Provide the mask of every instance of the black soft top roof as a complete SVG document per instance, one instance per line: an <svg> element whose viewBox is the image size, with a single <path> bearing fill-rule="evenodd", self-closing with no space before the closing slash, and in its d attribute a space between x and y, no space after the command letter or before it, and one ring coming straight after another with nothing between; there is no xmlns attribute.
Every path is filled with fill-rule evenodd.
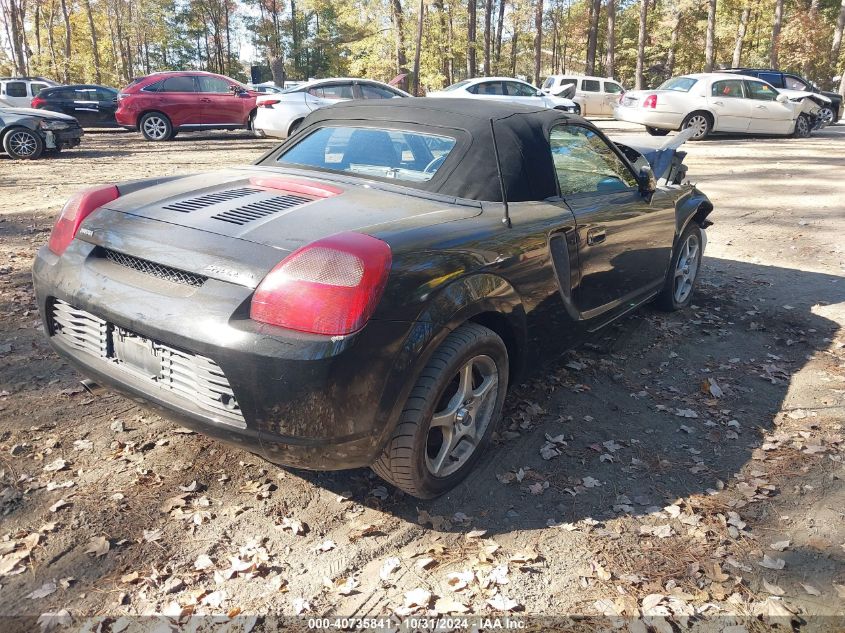
<svg viewBox="0 0 845 633"><path fill-rule="evenodd" d="M584 123L580 118L561 111L499 102L454 98L406 98L402 99L371 101L348 101L314 111L304 121L299 132L291 140L295 144L309 128L348 124L363 127L386 128L394 127L455 137L459 141L433 179L427 182L403 184L441 194L482 201L502 201L502 182L509 202L540 200L556 195L557 188L547 132L554 125L575 118ZM500 182L499 165L502 177Z"/></svg>

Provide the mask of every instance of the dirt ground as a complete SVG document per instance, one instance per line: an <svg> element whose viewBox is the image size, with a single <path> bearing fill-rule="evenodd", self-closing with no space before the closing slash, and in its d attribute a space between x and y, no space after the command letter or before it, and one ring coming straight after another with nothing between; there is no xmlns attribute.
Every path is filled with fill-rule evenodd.
<svg viewBox="0 0 845 633"><path fill-rule="evenodd" d="M0 158L0 613L11 630L47 629L72 617L89 630L117 631L171 626L192 614L217 614L226 630L284 630L283 616L356 616L465 613L569 616L555 626L585 626L582 616L601 615L632 631L688 630L704 620L731 632L778 629L845 630L845 505L843 424L845 417L845 132L844 123L803 139L721 138L687 145L689 173L716 205L699 289L691 310L669 315L646 308L618 323L510 393L496 446L464 484L440 499L426 503L402 495L365 470L325 474L284 470L240 450L179 428L118 395L91 396L78 386L79 376L50 351L39 325L29 274L33 253L42 245L65 198L85 185L196 171L253 161L274 144L240 133L186 134L167 144L146 143L133 133L87 133L80 149L27 164ZM635 133L636 128L603 122L610 134ZM614 616L647 617L641 625ZM539 630L552 630L551 621L534 621Z"/></svg>

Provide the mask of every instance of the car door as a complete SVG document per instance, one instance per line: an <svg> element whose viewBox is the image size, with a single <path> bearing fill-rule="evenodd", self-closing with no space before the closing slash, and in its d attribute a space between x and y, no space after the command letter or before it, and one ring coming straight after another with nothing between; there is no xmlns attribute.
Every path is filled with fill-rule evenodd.
<svg viewBox="0 0 845 633"><path fill-rule="evenodd" d="M497 80L493 81L485 81L477 83L466 88L466 92L475 98L487 100L512 101L506 94L502 81Z"/></svg>
<svg viewBox="0 0 845 633"><path fill-rule="evenodd" d="M206 125L241 125L245 123L246 116L244 112L243 101L240 91L233 91L239 86L221 77L209 75L196 75L196 81L200 98L202 123Z"/></svg>
<svg viewBox="0 0 845 633"><path fill-rule="evenodd" d="M752 113L752 102L746 98L743 79L726 79L712 82L706 101L709 107L715 114L714 130L728 132L745 132L749 130Z"/></svg>
<svg viewBox="0 0 845 633"><path fill-rule="evenodd" d="M602 113L609 116L613 116L613 109L618 102L620 97L624 92L624 88L619 84L613 81L603 81L603 90Z"/></svg>
<svg viewBox="0 0 845 633"><path fill-rule="evenodd" d="M32 98L28 91L26 82L22 81L7 81L3 84L3 89L0 96L10 103L13 107L22 107L26 108L30 107Z"/></svg>
<svg viewBox="0 0 845 633"><path fill-rule="evenodd" d="M538 89L531 85L520 81L503 81L502 84L509 101L530 106L542 106L544 102L542 95Z"/></svg>
<svg viewBox="0 0 845 633"><path fill-rule="evenodd" d="M117 107L117 91L103 87L96 87L96 92L98 103L98 124L106 126L111 126L116 125L115 114Z"/></svg>
<svg viewBox="0 0 845 633"><path fill-rule="evenodd" d="M578 281L573 291L573 302L582 318L602 321L659 290L664 280L670 261L675 232L675 216L674 201L668 191L659 189L651 195L641 193L637 178L631 166L618 151L593 129L572 123L553 127L550 133L550 146L560 191L560 200L575 215L577 254L579 269Z"/></svg>
<svg viewBox="0 0 845 633"><path fill-rule="evenodd" d="M365 82L357 82L358 91L360 96L356 96L356 98L367 99L387 99L400 98L404 96L399 93L382 86Z"/></svg>
<svg viewBox="0 0 845 633"><path fill-rule="evenodd" d="M791 102L780 103L776 101L778 92L768 84L761 81L746 79L744 83L751 105L751 119L748 131L753 133L774 134L789 134L793 131L796 115Z"/></svg>
<svg viewBox="0 0 845 633"><path fill-rule="evenodd" d="M81 86L71 89L71 93L72 99L69 114L75 117L82 127L94 127L100 122L99 99L95 88L85 86Z"/></svg>
<svg viewBox="0 0 845 633"><path fill-rule="evenodd" d="M311 110L317 109L343 101L351 100L355 98L355 87L352 81L335 81L313 86L308 89L306 97L306 103Z"/></svg>
<svg viewBox="0 0 845 633"><path fill-rule="evenodd" d="M170 119L174 127L189 126L197 126L203 124L203 118L202 105L200 101L194 76L190 75L177 75L165 79L158 90L154 93L155 101L151 105L159 107Z"/></svg>
<svg viewBox="0 0 845 633"><path fill-rule="evenodd" d="M587 79L585 78L580 80L580 88L578 92L583 98L583 103L582 108L587 108L581 112L584 115L595 116L603 114L604 105L604 98L601 89L601 81L597 79Z"/></svg>

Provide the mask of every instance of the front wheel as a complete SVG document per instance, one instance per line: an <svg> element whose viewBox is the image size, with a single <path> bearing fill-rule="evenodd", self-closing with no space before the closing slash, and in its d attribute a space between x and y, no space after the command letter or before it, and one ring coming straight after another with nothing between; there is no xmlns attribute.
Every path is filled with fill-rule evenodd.
<svg viewBox="0 0 845 633"><path fill-rule="evenodd" d="M488 444L494 428L500 417L508 381L508 354L502 339L493 331L474 323L466 323L448 335L431 357L410 394L393 435L372 468L380 477L409 494L421 498L434 498L453 488L468 475Z"/></svg>
<svg viewBox="0 0 845 633"><path fill-rule="evenodd" d="M703 140L711 133L713 123L709 114L702 112L694 112L688 115L682 124L681 129L687 129L692 128L694 132L690 140Z"/></svg>
<svg viewBox="0 0 845 633"><path fill-rule="evenodd" d="M147 140L154 141L165 141L173 138L173 127L168 117L162 113L156 112L152 112L144 115L139 122L139 127L143 135Z"/></svg>
<svg viewBox="0 0 845 633"><path fill-rule="evenodd" d="M794 136L797 138L807 138L811 135L812 129L812 125L809 118L806 114L800 114L795 123Z"/></svg>
<svg viewBox="0 0 845 633"><path fill-rule="evenodd" d="M3 147L7 154L14 159L35 159L39 158L44 150L44 144L40 136L35 132L26 128L20 127L14 127L7 132L3 139Z"/></svg>
<svg viewBox="0 0 845 633"><path fill-rule="evenodd" d="M819 116L824 126L834 124L835 115L833 109L830 107L826 106L821 109Z"/></svg>
<svg viewBox="0 0 845 633"><path fill-rule="evenodd" d="M655 302L658 307L667 311L674 311L687 307L691 302L701 263L703 252L704 238L702 229L695 221L691 221L678 240L674 250L669 270L662 290Z"/></svg>
<svg viewBox="0 0 845 633"><path fill-rule="evenodd" d="M650 126L646 126L646 130L649 135L654 136L666 136L670 130L652 127Z"/></svg>

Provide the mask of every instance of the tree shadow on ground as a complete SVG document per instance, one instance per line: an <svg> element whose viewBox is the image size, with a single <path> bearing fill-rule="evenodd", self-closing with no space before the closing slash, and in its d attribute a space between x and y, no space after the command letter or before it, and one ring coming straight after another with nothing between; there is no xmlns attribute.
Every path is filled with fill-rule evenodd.
<svg viewBox="0 0 845 633"><path fill-rule="evenodd" d="M704 278L690 309L667 315L645 308L598 333L585 346L543 369L541 377L510 390L501 435L510 430L513 439L500 438L462 484L441 498L428 502L392 493L380 506L384 511L416 523L421 510L448 519L447 529L464 532L466 525L452 519L457 512L473 518L472 529L486 529L490 535L518 530L542 529L550 523L609 519L617 516L622 505L631 514L647 514L684 496L715 491L744 467L781 410L792 379L813 353L826 350L839 325L810 310L815 305L845 302L845 280L832 275L707 258ZM353 499L365 504L372 492L361 472L315 473L297 472L304 478L338 493L352 493ZM560 455L546 462L539 453L548 436L565 436ZM712 377L726 394L719 401L702 393L702 380ZM789 310L772 303L782 298L789 287ZM525 475L521 482L513 475L521 470Z"/></svg>

